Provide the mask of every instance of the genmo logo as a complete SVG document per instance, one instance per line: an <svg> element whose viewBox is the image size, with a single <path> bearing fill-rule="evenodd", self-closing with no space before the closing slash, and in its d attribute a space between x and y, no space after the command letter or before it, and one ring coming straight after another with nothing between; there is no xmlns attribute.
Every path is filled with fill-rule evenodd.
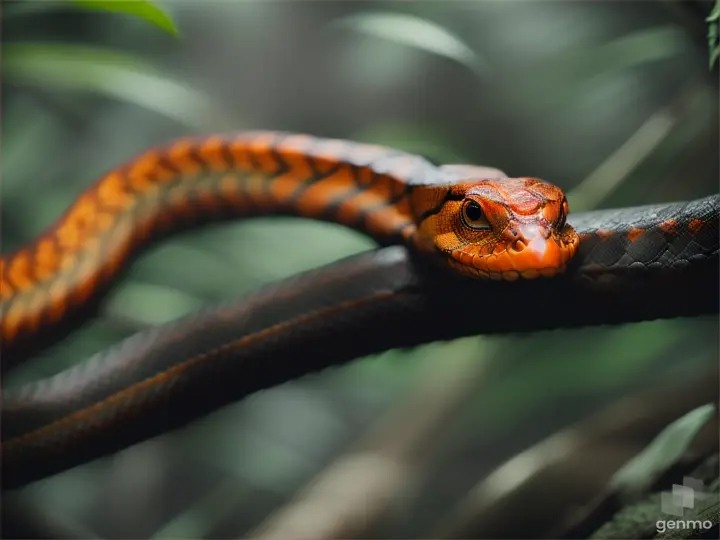
<svg viewBox="0 0 720 540"><path fill-rule="evenodd" d="M656 525L658 533L664 533L668 530L687 530L704 529L708 530L713 527L713 522L709 520L657 520Z"/></svg>
<svg viewBox="0 0 720 540"><path fill-rule="evenodd" d="M661 496L661 511L666 514L682 518L686 510L694 509L696 502L707 499L711 494L704 491L705 487L702 481L689 477L683 477L683 484L673 484L671 492L663 492ZM663 533L669 530L676 530L709 529L713 527L713 522L709 520L698 520L677 519L673 520L657 520L656 527L658 532Z"/></svg>

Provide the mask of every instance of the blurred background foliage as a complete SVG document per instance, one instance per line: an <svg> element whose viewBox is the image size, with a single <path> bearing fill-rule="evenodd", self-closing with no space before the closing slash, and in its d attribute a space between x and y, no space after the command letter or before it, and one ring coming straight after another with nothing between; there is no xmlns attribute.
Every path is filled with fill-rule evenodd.
<svg viewBox="0 0 720 540"><path fill-rule="evenodd" d="M385 144L421 153L441 162L469 162L499 167L509 174L543 176L569 191L572 210L692 199L717 192L718 140L717 68L710 72L713 2L441 1L406 2L168 1L163 3L140 1L3 1L2 251L21 246L50 225L83 189L104 172L149 146L189 133L251 129L278 129ZM77 531L106 538L237 537L251 533L291 538L327 522L337 535L371 538L417 537L441 530L478 489L487 495L489 473L526 448L594 414L621 397L676 381L711 380L718 358L718 319L710 317L502 337L479 337L379 355L278 387L226 408L186 428L27 487L22 495L39 508L52 510ZM59 371L141 329L256 289L261 285L372 247L372 241L342 227L286 217L225 224L183 234L150 249L106 300L100 317L4 380L6 389ZM603 452L589 452L571 476L565 470L558 485L586 500L606 483L614 470L642 448L661 426L632 440L613 441ZM551 452L535 462L510 461L492 477L497 497L559 456ZM540 527L567 507L558 493L535 500L528 522ZM349 506L363 515L338 526ZM487 533L501 538L519 523ZM313 507L314 485L327 490ZM519 536L538 536L541 529L519 529ZM530 300L518 309L543 310ZM618 418L626 420L632 411L621 408Z"/></svg>

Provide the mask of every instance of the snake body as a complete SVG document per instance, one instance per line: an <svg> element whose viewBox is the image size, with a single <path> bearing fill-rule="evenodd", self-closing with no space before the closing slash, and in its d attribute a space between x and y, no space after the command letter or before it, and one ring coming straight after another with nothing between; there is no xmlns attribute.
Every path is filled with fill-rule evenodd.
<svg viewBox="0 0 720 540"><path fill-rule="evenodd" d="M718 310L717 277L719 196L691 202L567 215L567 202L559 188L533 178L508 179L498 171L469 166L436 166L418 156L376 146L276 132L255 132L181 140L149 151L104 176L77 199L63 217L31 244L2 257L2 353L21 351L24 343L38 341L100 292L141 247L164 231L222 216L286 213L339 222L372 235L381 245L400 244L350 258L272 286L241 300L141 333L73 369L4 396L2 432L3 487L17 487L178 426L255 391L327 366L386 349L475 334L517 331L712 313ZM531 299L541 312L517 308Z"/></svg>
<svg viewBox="0 0 720 540"><path fill-rule="evenodd" d="M278 132L248 132L239 134L181 139L148 151L104 176L77 199L63 217L31 244L0 258L2 314L1 335L7 353L19 343L31 342L71 315L67 313L88 303L105 284L110 281L145 241L190 222L233 216L288 214L338 222L369 234L381 244L407 244L421 252L437 254L454 270L477 277L504 279L529 278L561 272L577 248L577 235L565 222L568 208L562 192L553 185L531 178L505 179L501 184L482 176L488 169L465 166L436 167L419 156L378 146Z"/></svg>

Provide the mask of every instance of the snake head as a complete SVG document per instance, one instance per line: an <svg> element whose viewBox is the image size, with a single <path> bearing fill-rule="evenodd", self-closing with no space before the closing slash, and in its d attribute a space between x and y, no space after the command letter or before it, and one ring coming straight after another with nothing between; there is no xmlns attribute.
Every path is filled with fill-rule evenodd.
<svg viewBox="0 0 720 540"><path fill-rule="evenodd" d="M563 272L576 251L579 243L579 236L566 220L569 209L564 192L556 186L535 178L500 178L491 180L465 181L442 188L445 194L435 194L442 200L432 207L436 212L426 212L419 223L418 232L421 242L442 253L447 262L455 271L477 278L513 280L520 278L550 277Z"/></svg>

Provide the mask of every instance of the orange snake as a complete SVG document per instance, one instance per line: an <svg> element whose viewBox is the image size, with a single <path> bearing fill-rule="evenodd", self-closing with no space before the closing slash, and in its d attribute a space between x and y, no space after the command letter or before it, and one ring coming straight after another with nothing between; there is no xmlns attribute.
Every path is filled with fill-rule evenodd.
<svg viewBox="0 0 720 540"><path fill-rule="evenodd" d="M0 258L2 313L1 338L7 348L19 339L29 340L66 317L69 310L86 302L118 271L145 240L188 219L205 220L229 214L240 215L288 213L310 218L336 221L369 234L383 244L404 243L423 253L439 254L443 262L459 272L474 277L509 280L550 276L562 271L577 249L578 236L566 222L568 204L560 188L533 178L487 179L488 169L469 166L435 166L418 156L377 146L277 132L250 132L231 136L184 139L148 151L104 176L77 199L63 217L32 243Z"/></svg>

